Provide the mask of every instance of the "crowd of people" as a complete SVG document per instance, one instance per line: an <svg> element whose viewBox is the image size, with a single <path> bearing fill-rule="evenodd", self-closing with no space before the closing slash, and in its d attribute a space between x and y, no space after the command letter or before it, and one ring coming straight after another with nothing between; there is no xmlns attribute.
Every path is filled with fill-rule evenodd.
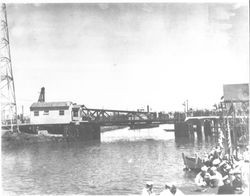
<svg viewBox="0 0 250 196"><path fill-rule="evenodd" d="M249 172L249 147L247 146L244 150L244 152L240 153L240 149L236 148L232 155L225 153L223 148L219 145L212 149L210 153L206 154L203 160L203 165L200 172L196 175L195 180L195 184L199 187L195 191L205 192L209 189L213 189L217 191L217 194L227 194L244 193L242 192L249 193L248 184L250 179ZM170 183L166 183L164 189L160 194L160 196L180 196L185 195L176 186ZM153 189L153 183L148 181L142 191L142 196L155 196L155 193Z"/></svg>
<svg viewBox="0 0 250 196"><path fill-rule="evenodd" d="M239 148L237 148L231 156L229 154L225 153L223 147L218 146L213 148L211 152L207 154L203 160L203 165L200 172L196 175L195 179L195 183L198 187L197 191L205 192L209 189L213 189L217 191L217 194L227 194L244 193L242 192L249 193L248 184L250 179L249 176L249 147L246 147L243 153L239 153ZM180 196L185 194L174 185L166 182L164 189L160 194L160 196ZM153 189L153 183L148 181L142 191L142 196L155 196L155 193Z"/></svg>
<svg viewBox="0 0 250 196"><path fill-rule="evenodd" d="M198 190L204 192L208 190L208 188L218 188L218 194L233 194L242 192L247 191L248 187L249 175L249 165L246 163L249 163L249 149L247 146L243 153L239 153L239 148L238 146L231 156L223 151L223 147L222 149L219 145L215 148L213 148L211 152L204 157L203 162L203 166L200 171L195 178L195 182L198 187Z"/></svg>

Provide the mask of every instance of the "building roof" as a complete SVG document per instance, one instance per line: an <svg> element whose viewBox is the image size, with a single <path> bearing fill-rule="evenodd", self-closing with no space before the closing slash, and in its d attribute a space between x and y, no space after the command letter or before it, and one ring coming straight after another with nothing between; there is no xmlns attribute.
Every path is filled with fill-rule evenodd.
<svg viewBox="0 0 250 196"><path fill-rule="evenodd" d="M77 105L75 104L71 107L74 108L80 108L81 106L82 105Z"/></svg>
<svg viewBox="0 0 250 196"><path fill-rule="evenodd" d="M73 102L69 102L70 101L66 102L36 102L31 105L30 108L31 111L36 110L53 109L51 110L55 109L53 110L60 109L68 109L69 107L72 103Z"/></svg>

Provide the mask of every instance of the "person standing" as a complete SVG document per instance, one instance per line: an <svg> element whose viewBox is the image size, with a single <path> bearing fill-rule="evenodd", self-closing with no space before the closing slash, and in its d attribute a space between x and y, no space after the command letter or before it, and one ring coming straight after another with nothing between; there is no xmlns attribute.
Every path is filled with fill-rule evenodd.
<svg viewBox="0 0 250 196"><path fill-rule="evenodd" d="M160 196L171 196L174 195L170 192L170 188L173 186L168 183L165 184L165 188L160 194Z"/></svg>
<svg viewBox="0 0 250 196"><path fill-rule="evenodd" d="M147 182L145 187L143 188L142 192L142 196L155 196L155 193L153 191L153 182Z"/></svg>
<svg viewBox="0 0 250 196"><path fill-rule="evenodd" d="M172 195L177 196L182 196L184 195L181 190L177 189L178 188L174 185L170 183L166 183L165 186L165 190L163 190L160 194L160 196L174 196Z"/></svg>
<svg viewBox="0 0 250 196"><path fill-rule="evenodd" d="M172 185L171 189L170 187L170 193L171 191L172 195L178 196L182 196L185 194L181 193L183 192L178 189L177 188L175 185Z"/></svg>

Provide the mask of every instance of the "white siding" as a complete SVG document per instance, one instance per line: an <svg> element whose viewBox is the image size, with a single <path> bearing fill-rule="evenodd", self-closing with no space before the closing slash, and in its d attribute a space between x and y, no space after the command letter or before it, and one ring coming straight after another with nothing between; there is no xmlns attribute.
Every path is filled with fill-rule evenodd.
<svg viewBox="0 0 250 196"><path fill-rule="evenodd" d="M64 110L64 115L59 115L59 110L49 110L49 114L48 115L44 115L44 110L39 110L39 116L34 116L34 111L31 111L31 115L30 121L31 119L31 124L55 124L66 123L70 123L72 118L72 114L71 113L72 107L68 107L70 108L68 110Z"/></svg>

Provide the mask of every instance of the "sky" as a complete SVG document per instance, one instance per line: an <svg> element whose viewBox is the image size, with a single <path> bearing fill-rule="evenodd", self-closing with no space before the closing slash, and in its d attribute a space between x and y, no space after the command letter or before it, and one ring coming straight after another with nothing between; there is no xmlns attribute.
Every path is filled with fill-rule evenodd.
<svg viewBox="0 0 250 196"><path fill-rule="evenodd" d="M219 102L223 92L223 84L244 83L249 83L248 12L248 5L232 3L142 3L134 3L56 4L7 4L7 13L10 41L12 64L16 90L16 95L19 113L22 104L24 105L25 113L29 112L29 106L38 100L40 88L45 86L45 95L46 101L71 101L92 108L99 108L133 110L145 108L148 104L153 111L184 111L183 102L188 99L189 107L196 109L212 108L214 104Z"/></svg>

